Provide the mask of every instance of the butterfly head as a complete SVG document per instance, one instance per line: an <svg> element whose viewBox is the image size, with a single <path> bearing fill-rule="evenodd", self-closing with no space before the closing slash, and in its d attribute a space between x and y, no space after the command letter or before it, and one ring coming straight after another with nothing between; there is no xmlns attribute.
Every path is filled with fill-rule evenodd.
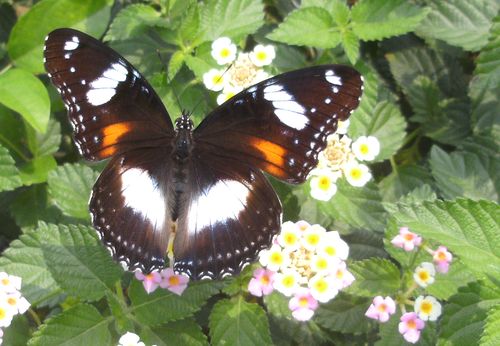
<svg viewBox="0 0 500 346"><path fill-rule="evenodd" d="M190 115L187 111L183 110L181 116L175 120L175 128L177 132L181 130L187 130L192 131L194 127L193 121L190 119Z"/></svg>

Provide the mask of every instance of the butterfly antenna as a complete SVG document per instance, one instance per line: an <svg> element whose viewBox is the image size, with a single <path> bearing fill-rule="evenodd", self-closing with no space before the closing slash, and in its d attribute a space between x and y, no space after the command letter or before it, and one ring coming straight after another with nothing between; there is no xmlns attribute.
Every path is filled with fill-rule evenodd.
<svg viewBox="0 0 500 346"><path fill-rule="evenodd" d="M221 75L217 80L218 83L230 69L233 65L233 63L231 63L224 71ZM194 113L194 112L201 102L202 100L200 97L200 99L195 105L191 113L191 114Z"/></svg>
<svg viewBox="0 0 500 346"><path fill-rule="evenodd" d="M163 67L163 71L165 71L165 76L166 74L167 81L174 95L179 108L180 110L181 108L181 114L183 114L186 112L185 111L181 105L180 99L175 89L171 85L172 81L169 76L167 67L168 65L164 59L163 58L158 48L156 51L159 58L161 62Z"/></svg>

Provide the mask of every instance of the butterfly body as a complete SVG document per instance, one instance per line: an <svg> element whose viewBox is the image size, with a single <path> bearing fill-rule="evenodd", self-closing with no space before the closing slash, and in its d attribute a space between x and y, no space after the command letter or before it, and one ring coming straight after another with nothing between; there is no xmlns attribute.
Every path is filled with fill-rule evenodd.
<svg viewBox="0 0 500 346"><path fill-rule="evenodd" d="M89 205L93 225L114 257L132 270L137 269L147 272L165 267L169 247L173 243L173 269L195 279L216 278L239 273L245 265L254 261L259 251L270 246L281 225L282 209L279 199L263 172L283 181L294 184L302 183L317 164L318 153L325 148L327 136L335 132L338 120L346 120L359 103L362 90L362 77L352 68L340 65L323 65L290 72L271 78L243 91L214 110L195 128L188 114L184 112L173 124L167 111L153 89L134 67L116 52L94 38L73 29L57 29L47 36L44 52L45 64L49 77L60 93L67 108L77 147L84 158L90 161L110 160L94 185Z"/></svg>

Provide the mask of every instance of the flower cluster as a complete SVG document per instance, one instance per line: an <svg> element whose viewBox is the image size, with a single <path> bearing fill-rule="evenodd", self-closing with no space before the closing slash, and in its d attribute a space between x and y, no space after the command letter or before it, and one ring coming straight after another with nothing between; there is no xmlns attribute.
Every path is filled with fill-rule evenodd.
<svg viewBox="0 0 500 346"><path fill-rule="evenodd" d="M4 272L0 272L0 327L8 327L11 323L14 316L18 314L22 314L30 308L30 304L20 293L22 278L12 275L10 275ZM0 329L0 345L2 342L3 334L3 330Z"/></svg>
<svg viewBox="0 0 500 346"><path fill-rule="evenodd" d="M239 52L238 54L236 45L227 37L222 37L215 40L212 44L211 56L216 60L217 64L224 67L220 69L212 69L205 73L203 77L203 82L206 88L213 91L221 92L217 98L217 103L220 105L244 89L270 77L268 73L263 70L263 66L270 65L275 57L275 51L273 45L263 45L259 44L254 47L253 51L247 53Z"/></svg>
<svg viewBox="0 0 500 346"><path fill-rule="evenodd" d="M425 288L435 282L436 270L441 273L447 273L450 264L452 260L452 254L443 246L439 246L436 251L424 246L424 248L433 258L434 264L429 262L423 262L418 265L413 273L414 284L402 295L398 299L402 314L399 325L399 331L407 342L415 343L419 340L421 331L424 329L426 321L436 321L441 314L442 310L441 305L436 298L428 295L419 295L413 303L410 299L413 291L419 287ZM366 312L365 316L382 322L387 322L392 314L396 313L396 302L390 297L384 297L378 296L374 298L372 303ZM419 235L412 232L406 227L401 227L398 235L390 241L395 246L403 249L408 252L419 249L422 245L422 239ZM406 312L405 304L412 303L414 307L414 312Z"/></svg>
<svg viewBox="0 0 500 346"><path fill-rule="evenodd" d="M135 274L136 279L142 281L144 288L148 294L152 293L159 287L166 289L180 296L187 287L189 280L187 276L180 274L175 274L172 268L166 268L158 272L159 271L154 271L148 274L145 274L139 271L136 271Z"/></svg>
<svg viewBox="0 0 500 346"><path fill-rule="evenodd" d="M326 201L330 200L337 190L336 180L344 176L350 185L358 187L364 186L372 177L369 167L359 161L373 161L380 151L380 144L376 137L370 136L362 136L353 142L346 134L349 124L349 119L344 122L340 121L336 133L328 137L327 142L327 147L318 155L319 162L317 167L310 174L310 178L311 196L318 200Z"/></svg>
<svg viewBox="0 0 500 346"><path fill-rule="evenodd" d="M258 258L264 268L256 269L248 287L249 292L256 296L268 295L275 289L284 295L291 298L289 302L289 307L295 319L302 321L309 320L320 303L326 303L335 297L339 291L348 286L354 281L354 277L347 269L345 261L348 256L349 248L336 231L327 231L319 225L311 225L304 221L300 221L296 223L288 222L283 223L280 234L276 237L270 249L261 251Z"/></svg>

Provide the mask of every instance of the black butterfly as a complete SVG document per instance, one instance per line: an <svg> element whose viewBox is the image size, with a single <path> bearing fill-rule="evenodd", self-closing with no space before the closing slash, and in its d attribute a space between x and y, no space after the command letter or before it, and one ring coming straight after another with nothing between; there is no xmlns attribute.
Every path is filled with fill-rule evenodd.
<svg viewBox="0 0 500 346"><path fill-rule="evenodd" d="M259 83L241 92L214 110L194 129L188 114L183 114L172 124L168 113L154 90L132 65L116 52L90 36L72 29L57 29L47 36L44 51L45 68L67 107L77 147L84 158L91 161L111 159L95 184L90 201L90 209L93 224L116 260L124 262L131 269L138 268L145 272L165 267L169 239L173 245L174 269L195 279L216 278L238 273L247 264L255 260L259 250L269 247L273 237L280 230L282 210L279 199L262 171L291 184L303 183L308 174L317 164L317 154L326 147L326 137L335 132L338 120L346 120L359 103L363 84L361 75L351 67L337 65L328 65L306 68L282 74Z"/></svg>

